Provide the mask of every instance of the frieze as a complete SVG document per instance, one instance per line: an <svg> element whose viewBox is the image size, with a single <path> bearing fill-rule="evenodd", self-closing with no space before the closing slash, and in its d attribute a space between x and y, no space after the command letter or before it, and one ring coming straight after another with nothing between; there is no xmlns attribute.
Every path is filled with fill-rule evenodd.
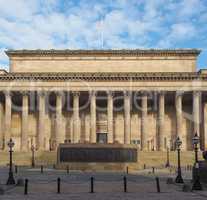
<svg viewBox="0 0 207 200"><path fill-rule="evenodd" d="M98 81L184 81L207 80L207 74L201 74L198 72L174 73L156 72L158 73L14 73L0 74L0 81L54 81L80 81L82 80L91 82Z"/></svg>

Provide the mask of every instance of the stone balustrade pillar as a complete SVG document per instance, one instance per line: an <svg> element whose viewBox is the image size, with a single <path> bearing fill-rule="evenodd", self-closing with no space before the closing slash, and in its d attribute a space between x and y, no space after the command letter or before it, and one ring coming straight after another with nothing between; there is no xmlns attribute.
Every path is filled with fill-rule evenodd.
<svg viewBox="0 0 207 200"><path fill-rule="evenodd" d="M90 105L90 112L91 118L90 123L91 121L90 126L91 124L90 131L90 143L96 143L96 92L94 91L92 91L90 95L91 100Z"/></svg>
<svg viewBox="0 0 207 200"><path fill-rule="evenodd" d="M61 92L56 92L56 121L55 119L56 125L55 124L56 130L55 132L56 136L56 149L60 143L64 143L65 138L63 124L62 107L64 106L62 104L63 100L63 93Z"/></svg>
<svg viewBox="0 0 207 200"><path fill-rule="evenodd" d="M114 143L114 138L113 123L113 93L110 91L108 91L107 96L107 101L108 99L107 104L107 121L108 137L108 143Z"/></svg>
<svg viewBox="0 0 207 200"><path fill-rule="evenodd" d="M73 92L73 135L74 143L79 143L80 141L80 124L79 109L79 99L80 93L78 92Z"/></svg>
<svg viewBox="0 0 207 200"><path fill-rule="evenodd" d="M124 144L130 144L131 134L131 118L130 114L131 108L131 104L130 99L131 101L131 96L130 92L126 91L124 93Z"/></svg>
<svg viewBox="0 0 207 200"><path fill-rule="evenodd" d="M28 136L29 120L29 96L28 92L23 92L22 95L22 124L21 141L21 150L23 151L27 151L28 149Z"/></svg>
<svg viewBox="0 0 207 200"><path fill-rule="evenodd" d="M147 103L147 94L146 92L142 92L141 101L141 149L142 151L146 151L148 150L147 145L148 136L147 131L147 112L148 108Z"/></svg>
<svg viewBox="0 0 207 200"><path fill-rule="evenodd" d="M44 150L45 131L45 110L46 112L45 99L46 95L45 91L38 91L37 96L38 94L38 112L39 110L38 115L39 115L38 120L38 130L37 145L37 149L40 150Z"/></svg>
<svg viewBox="0 0 207 200"><path fill-rule="evenodd" d="M158 147L160 151L164 151L165 149L164 142L165 144L164 140L165 136L164 138L165 130L164 124L165 118L165 97L164 92L160 92L159 95L159 100L158 115L158 125L159 129L158 133L159 131Z"/></svg>

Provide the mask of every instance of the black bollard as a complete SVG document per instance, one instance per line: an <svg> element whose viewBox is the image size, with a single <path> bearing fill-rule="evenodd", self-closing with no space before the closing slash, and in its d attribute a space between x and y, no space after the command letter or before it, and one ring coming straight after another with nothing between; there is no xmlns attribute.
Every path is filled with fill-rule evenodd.
<svg viewBox="0 0 207 200"><path fill-rule="evenodd" d="M15 166L15 172L17 175L18 172L18 168L16 164Z"/></svg>
<svg viewBox="0 0 207 200"><path fill-rule="evenodd" d="M60 185L61 179L59 177L57 180L57 193L60 194Z"/></svg>
<svg viewBox="0 0 207 200"><path fill-rule="evenodd" d="M24 195L27 195L28 193L28 179L25 179L25 184L24 191Z"/></svg>
<svg viewBox="0 0 207 200"><path fill-rule="evenodd" d="M94 193L94 179L95 178L91 177L91 189L90 193Z"/></svg>
<svg viewBox="0 0 207 200"><path fill-rule="evenodd" d="M127 175L129 173L129 169L127 165L126 170Z"/></svg>
<svg viewBox="0 0 207 200"><path fill-rule="evenodd" d="M155 171L155 167L152 167L152 172L154 175Z"/></svg>
<svg viewBox="0 0 207 200"><path fill-rule="evenodd" d="M125 175L123 179L124 183L124 191L126 194L127 190L127 179Z"/></svg>
<svg viewBox="0 0 207 200"><path fill-rule="evenodd" d="M160 193L160 187L159 178L157 176L156 179L157 192Z"/></svg>
<svg viewBox="0 0 207 200"><path fill-rule="evenodd" d="M43 173L43 165L41 165L41 173Z"/></svg>
<svg viewBox="0 0 207 200"><path fill-rule="evenodd" d="M66 168L67 171L67 174L69 174L69 166L67 166L67 170Z"/></svg>

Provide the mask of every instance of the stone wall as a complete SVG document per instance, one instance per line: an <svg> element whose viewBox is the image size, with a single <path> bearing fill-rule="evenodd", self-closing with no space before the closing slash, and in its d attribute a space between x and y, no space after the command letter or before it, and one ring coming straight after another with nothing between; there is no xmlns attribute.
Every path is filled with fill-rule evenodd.
<svg viewBox="0 0 207 200"><path fill-rule="evenodd" d="M19 57L15 56L10 58L10 72L72 72L132 72L196 72L196 57L192 56L158 56L138 57L129 56L131 57L124 56L120 57L116 56L104 57L86 57L82 56L77 57L65 56L64 57L58 56L26 56L28 57L21 56Z"/></svg>

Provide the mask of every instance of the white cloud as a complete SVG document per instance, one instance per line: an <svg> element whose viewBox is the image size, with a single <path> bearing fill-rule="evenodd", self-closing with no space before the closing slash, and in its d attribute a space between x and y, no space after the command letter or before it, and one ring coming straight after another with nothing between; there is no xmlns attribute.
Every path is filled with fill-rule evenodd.
<svg viewBox="0 0 207 200"><path fill-rule="evenodd" d="M131 0L130 2L126 0L116 0L112 1L104 0L97 1L93 0L67 1L50 0L46 1L40 0L0 0L0 56L0 63L6 63L6 57L2 50L6 48L29 48L33 49L40 48L101 48L101 36L103 35L105 48L128 48L151 47L159 47L168 48L178 46L183 42L192 40L196 41L199 40L197 36L199 34L203 40L207 40L204 36L206 31L206 13L207 7L203 0L185 0L177 1L169 0L166 4L166 0L138 0ZM206 43L202 41L202 44Z"/></svg>

